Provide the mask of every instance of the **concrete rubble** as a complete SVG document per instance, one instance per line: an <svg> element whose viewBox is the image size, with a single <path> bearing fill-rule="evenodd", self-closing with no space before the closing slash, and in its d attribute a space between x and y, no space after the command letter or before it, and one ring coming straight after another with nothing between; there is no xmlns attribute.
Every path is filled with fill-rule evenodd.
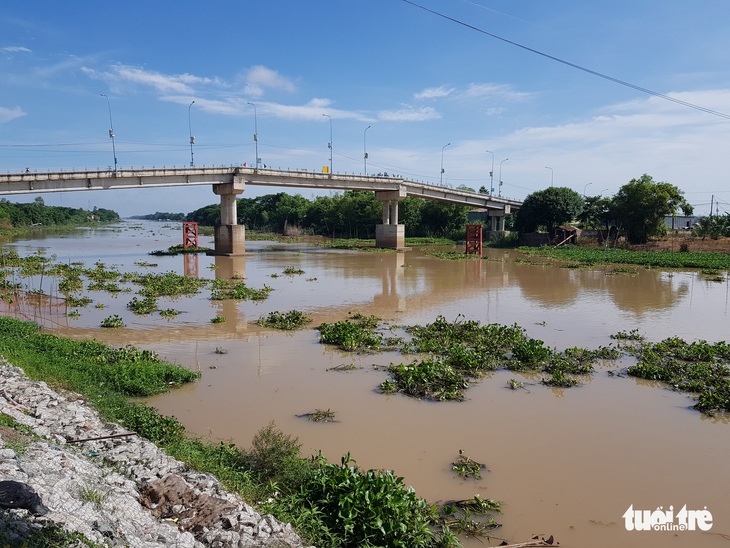
<svg viewBox="0 0 730 548"><path fill-rule="evenodd" d="M21 444L12 439L17 433L6 428L0 430L0 479L24 482L36 491L50 512L39 518L22 509L0 510L0 532L20 542L31 528L54 522L68 531L80 533L102 546L201 548L206 547L257 547L302 548L306 546L288 524L281 523L269 515L262 516L237 495L226 491L212 475L189 470L186 465L170 457L153 444L135 435L69 444L69 440L104 437L127 433L121 426L102 422L97 413L80 397L72 395L62 396L50 389L45 383L30 381L21 369L0 361L0 411L33 431L40 439L30 438Z"/></svg>

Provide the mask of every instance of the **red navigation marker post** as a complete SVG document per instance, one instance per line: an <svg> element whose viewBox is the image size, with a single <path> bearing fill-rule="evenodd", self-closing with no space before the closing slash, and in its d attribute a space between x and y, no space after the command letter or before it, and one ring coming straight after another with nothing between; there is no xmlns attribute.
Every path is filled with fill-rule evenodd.
<svg viewBox="0 0 730 548"><path fill-rule="evenodd" d="M183 242L184 250L192 246L198 248L198 222L183 222Z"/></svg>
<svg viewBox="0 0 730 548"><path fill-rule="evenodd" d="M482 255L483 242L482 229L482 224L466 224L466 254L477 254Z"/></svg>

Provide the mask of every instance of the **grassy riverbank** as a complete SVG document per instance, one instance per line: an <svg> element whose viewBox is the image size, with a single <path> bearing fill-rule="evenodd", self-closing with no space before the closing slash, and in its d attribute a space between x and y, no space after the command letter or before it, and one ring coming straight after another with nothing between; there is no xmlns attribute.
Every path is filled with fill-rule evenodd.
<svg viewBox="0 0 730 548"><path fill-rule="evenodd" d="M730 255L722 253L693 252L651 251L634 251L612 248L587 248L572 246L566 246L557 248L539 247L520 247L519 250L530 256L545 257L577 266L589 266L605 264L625 264L638 265L653 268L693 268L713 270L730 270Z"/></svg>
<svg viewBox="0 0 730 548"><path fill-rule="evenodd" d="M419 497L392 472L359 469L348 453L339 464L330 463L321 455L310 459L299 456L299 441L283 433L272 423L255 436L250 450L243 450L232 444L213 443L191 437L174 417L164 417L152 408L131 401L130 397L151 395L197 379L198 375L181 367L160 361L154 353L131 348L115 349L94 341L72 341L41 332L35 324L9 318L0 318L0 355L23 369L30 378L47 382L56 389L67 389L85 396L105 419L119 423L161 446L172 456L196 469L212 473L228 488L264 511L293 524L296 530L310 542L321 547L363 546L367 542L380 546L423 547L458 547L459 542L446 525L446 511L452 519L460 511L456 508L438 509ZM468 501L472 514L498 510L499 502L477 498Z"/></svg>

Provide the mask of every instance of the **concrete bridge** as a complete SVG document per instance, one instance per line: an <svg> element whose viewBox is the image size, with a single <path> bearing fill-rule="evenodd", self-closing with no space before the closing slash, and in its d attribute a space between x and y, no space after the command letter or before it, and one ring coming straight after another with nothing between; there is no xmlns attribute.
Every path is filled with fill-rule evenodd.
<svg viewBox="0 0 730 548"><path fill-rule="evenodd" d="M244 192L246 185L257 185L283 187L371 191L383 205L382 224L376 225L376 246L399 249L405 247L405 226L398 223L398 202L407 197L416 197L447 203L487 209L491 220L491 231L505 231L505 216L522 206L520 201L413 181L397 177L337 174L298 170L286 170L233 166L217 167L181 167L78 171L32 172L0 174L0 195L93 190L103 190L174 186L211 185L214 193L220 197L221 213L221 225L215 229L215 253L223 255L237 255L245 253L245 227L237 223L237 197Z"/></svg>

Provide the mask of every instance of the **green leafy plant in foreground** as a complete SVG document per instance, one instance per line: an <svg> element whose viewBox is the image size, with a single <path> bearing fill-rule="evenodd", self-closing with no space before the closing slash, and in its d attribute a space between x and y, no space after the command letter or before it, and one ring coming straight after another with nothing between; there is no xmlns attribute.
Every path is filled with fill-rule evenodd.
<svg viewBox="0 0 730 548"><path fill-rule="evenodd" d="M297 512L316 517L314 528L321 530L314 535L340 539L340 543L323 545L350 546L384 546L400 548L436 547L437 538L430 528L437 518L434 508L416 496L414 490L403 483L403 478L397 476L391 471L373 470L361 471L348 454L343 457L340 465L330 463L320 454L314 461L315 471L302 486L299 493L291 496L285 503L293 514Z"/></svg>

